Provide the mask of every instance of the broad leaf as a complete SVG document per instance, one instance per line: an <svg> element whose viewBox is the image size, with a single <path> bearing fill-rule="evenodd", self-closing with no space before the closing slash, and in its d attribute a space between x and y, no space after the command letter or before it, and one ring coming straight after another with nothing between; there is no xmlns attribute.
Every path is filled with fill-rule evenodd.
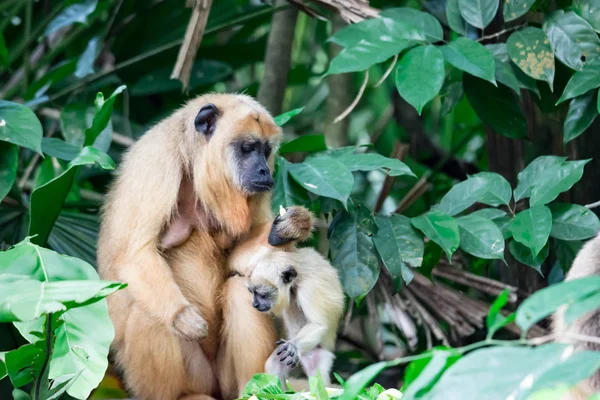
<svg viewBox="0 0 600 400"><path fill-rule="evenodd" d="M16 145L6 142L0 141L0 203L10 191L16 179L18 163L18 149Z"/></svg>
<svg viewBox="0 0 600 400"><path fill-rule="evenodd" d="M279 149L278 154L284 154L298 152L315 152L328 150L325 141L324 135L314 135L306 134L308 135L303 135L289 142L283 144Z"/></svg>
<svg viewBox="0 0 600 400"><path fill-rule="evenodd" d="M509 298L509 292L506 288L497 298L491 306L488 314L486 318L486 326L488 330L487 338L492 338L495 332L502 327L514 320L515 316L513 313L512 316L506 317L502 315L501 310L507 303Z"/></svg>
<svg viewBox="0 0 600 400"><path fill-rule="evenodd" d="M512 64L508 55L505 43L499 43L497 44L489 44L485 46L493 55L495 59L495 77L497 82L499 82L513 90L519 97L521 96L520 89L522 85L516 77Z"/></svg>
<svg viewBox="0 0 600 400"><path fill-rule="evenodd" d="M77 62L77 66L74 75L78 78L82 78L90 74L94 73L94 64L97 57L101 49L102 44L99 37L92 37L89 41L84 51L81 55Z"/></svg>
<svg viewBox="0 0 600 400"><path fill-rule="evenodd" d="M558 104L564 101L584 94L593 89L600 87L600 61L597 61L586 63L581 71L575 72L567 84L563 93L557 103Z"/></svg>
<svg viewBox="0 0 600 400"><path fill-rule="evenodd" d="M70 189L79 166L98 164L105 169L114 169L114 163L109 156L91 147L85 147L76 158L70 162L66 171L51 181L33 191L31 195L29 235L38 235L31 240L37 244L44 244L46 241L54 223L60 212L64 202Z"/></svg>
<svg viewBox="0 0 600 400"><path fill-rule="evenodd" d="M332 60L326 75L363 71L374 65L382 62L412 46L413 42L406 40L401 40L391 43L385 43L378 45L364 40L353 46L344 49Z"/></svg>
<svg viewBox="0 0 600 400"><path fill-rule="evenodd" d="M45 344L42 340L36 343L23 345L17 349L5 353L5 357L6 369L12 385L16 388L21 387L33 381L34 376L39 376L45 357Z"/></svg>
<svg viewBox="0 0 600 400"><path fill-rule="evenodd" d="M31 109L21 104L0 100L0 140L12 143L35 151L41 154L41 143L43 134L41 123Z"/></svg>
<svg viewBox="0 0 600 400"><path fill-rule="evenodd" d="M566 118L564 124L564 129L563 140L565 144L576 138L588 129L598 115L597 105L596 90L589 93L573 99L570 102Z"/></svg>
<svg viewBox="0 0 600 400"><path fill-rule="evenodd" d="M502 205L508 205L512 195L512 190L509 182L500 174L491 172L483 172L470 176L469 179L482 179L486 182L485 186L486 190L484 195L478 201L484 204L495 207Z"/></svg>
<svg viewBox="0 0 600 400"><path fill-rule="evenodd" d="M406 175L415 177L415 176L408 166L398 159L385 157L376 153L354 153L352 147L344 147L346 148L337 149L330 153L330 156L341 162L351 171L365 171L380 170L390 176L395 176Z"/></svg>
<svg viewBox="0 0 600 400"><path fill-rule="evenodd" d="M275 214L281 206L285 208L295 205L308 205L310 201L305 190L294 181L289 174L289 166L291 165L288 161L281 157L276 157L275 163L276 171L274 175L275 184L274 185L272 201L272 208Z"/></svg>
<svg viewBox="0 0 600 400"><path fill-rule="evenodd" d="M344 384L344 393L337 400L353 400L357 399L360 392L388 366L389 362L377 362L379 363L372 364L358 372L353 374Z"/></svg>
<svg viewBox="0 0 600 400"><path fill-rule="evenodd" d="M514 239L518 242L531 249L535 258L547 243L552 227L552 216L550 210L542 205L538 205L522 211L517 214L512 224L511 229Z"/></svg>
<svg viewBox="0 0 600 400"><path fill-rule="evenodd" d="M441 200L438 209L451 216L458 214L483 198L487 191L487 182L484 178L472 177L453 186Z"/></svg>
<svg viewBox="0 0 600 400"><path fill-rule="evenodd" d="M480 29L484 29L493 19L499 7L499 0L458 0L459 10L464 19L470 24Z"/></svg>
<svg viewBox="0 0 600 400"><path fill-rule="evenodd" d="M554 54L549 39L541 29L532 27L528 27L513 33L507 40L507 47L508 53L512 61L524 72L535 79L548 82L552 91L555 71Z"/></svg>
<svg viewBox="0 0 600 400"><path fill-rule="evenodd" d="M504 1L503 14L505 22L508 22L516 19L527 13L532 6L535 2L535 0L511 0L509 1Z"/></svg>
<svg viewBox="0 0 600 400"><path fill-rule="evenodd" d="M593 28L596 32L600 33L600 0L573 0L573 7L576 13L586 20Z"/></svg>
<svg viewBox="0 0 600 400"><path fill-rule="evenodd" d="M457 361L461 356L460 352L450 349L437 349L435 348L431 350L431 357L421 359L414 361L407 367L405 375L405 385L402 389L402 397L411 399L414 398L420 398L432 388L442 375L444 371ZM406 375L409 375L409 380L406 384Z"/></svg>
<svg viewBox="0 0 600 400"><path fill-rule="evenodd" d="M83 2L72 4L66 8L49 23L44 33L46 37L62 28L70 25L74 23L79 23L86 24L88 16L94 12L97 6L98 0L86 0Z"/></svg>
<svg viewBox="0 0 600 400"><path fill-rule="evenodd" d="M279 115L273 118L275 122L278 126L282 126L288 122L294 117L303 111L305 107L301 107L289 111Z"/></svg>
<svg viewBox="0 0 600 400"><path fill-rule="evenodd" d="M553 217L551 236L555 238L568 241L575 240L583 240L595 236L600 230L600 221L596 215L587 208L579 205L562 203L558 203L549 205Z"/></svg>
<svg viewBox="0 0 600 400"><path fill-rule="evenodd" d="M518 174L518 184L514 192L515 202L531 196L531 190L533 186L548 169L556 165L562 164L566 159L566 157L554 156L540 156L534 160L524 169Z"/></svg>
<svg viewBox="0 0 600 400"><path fill-rule="evenodd" d="M441 47L445 60L453 66L470 74L490 82L495 85L495 63L494 58L490 52L482 45L472 40L465 38L459 38L446 45Z"/></svg>
<svg viewBox="0 0 600 400"><path fill-rule="evenodd" d="M600 56L600 39L593 30L589 23L572 11L557 10L544 22L543 28L547 35L553 48L557 58L569 67L575 70L581 70L585 64Z"/></svg>
<svg viewBox="0 0 600 400"><path fill-rule="evenodd" d="M80 153L80 148L74 145L68 143L61 139L57 138L52 138L44 137L42 140L42 149L43 153L66 161L70 161L76 157Z"/></svg>
<svg viewBox="0 0 600 400"><path fill-rule="evenodd" d="M302 163L288 165L290 175L303 187L307 190L318 195L332 198L341 201L346 208L348 199L353 187L354 181L352 174L344 164L329 156L323 155L316 157L307 159Z"/></svg>
<svg viewBox="0 0 600 400"><path fill-rule="evenodd" d="M458 248L460 244L460 236L458 226L456 220L448 214L438 210L432 210L425 214L411 219L412 225L423 232L428 237L440 246L446 254L449 260L451 260L451 256Z"/></svg>
<svg viewBox="0 0 600 400"><path fill-rule="evenodd" d="M93 145L99 135L107 126L109 124L116 96L125 90L126 86L122 85L115 90L108 99L105 100L103 95L100 91L97 95L95 103L96 107L96 112L93 121L92 126L87 129L85 133L85 137L84 146L88 146Z"/></svg>
<svg viewBox="0 0 600 400"><path fill-rule="evenodd" d="M583 241L571 241L555 240L556 256L562 270L566 273L571 267L574 260L581 249L583 245Z"/></svg>
<svg viewBox="0 0 600 400"><path fill-rule="evenodd" d="M334 220L331 227L330 244L331 263L338 269L344 290L351 299L361 299L373 288L379 276L379 261L371 237L375 233L372 228L374 224L368 210L364 206L350 207L348 212L341 212Z"/></svg>
<svg viewBox="0 0 600 400"><path fill-rule="evenodd" d="M580 180L583 174L584 167L591 159L586 160L570 161L555 165L545 170L534 184L531 193L530 204L533 206L546 204L557 198L559 194L568 190L576 183Z"/></svg>
<svg viewBox="0 0 600 400"><path fill-rule="evenodd" d="M410 104L415 108L420 116L424 106L438 94L445 80L444 61L443 53L435 46L429 45L427 46L422 46L409 50L401 59L396 70L396 86L401 96Z"/></svg>
<svg viewBox="0 0 600 400"><path fill-rule="evenodd" d="M473 212L468 215L475 216L476 216L492 220L496 220L501 219L501 218L506 216L506 212L502 210L494 208L484 208L486 209L481 209Z"/></svg>
<svg viewBox="0 0 600 400"><path fill-rule="evenodd" d="M547 243L541 251L536 255L534 255L533 250L525 246L514 240L510 240L508 247L509 247L510 252L517 261L521 263L531 267L536 270L539 274L543 276L543 274L541 270L541 266L548 256L549 254L549 244Z"/></svg>
<svg viewBox="0 0 600 400"><path fill-rule="evenodd" d="M488 83L466 74L463 78L463 85L465 93L470 104L482 121L488 125L496 132L510 138L523 138L527 137L527 123L514 92L509 89L505 86L496 87Z"/></svg>
<svg viewBox="0 0 600 400"><path fill-rule="evenodd" d="M460 13L459 4L459 0L446 0L446 16L448 24L452 30L466 37L469 24L464 19Z"/></svg>
<svg viewBox="0 0 600 400"><path fill-rule="evenodd" d="M496 224L488 219L472 215L468 215L456 219L459 228L460 238L460 247L468 253L480 258L489 259L499 259L504 260L504 249L505 245L502 233Z"/></svg>

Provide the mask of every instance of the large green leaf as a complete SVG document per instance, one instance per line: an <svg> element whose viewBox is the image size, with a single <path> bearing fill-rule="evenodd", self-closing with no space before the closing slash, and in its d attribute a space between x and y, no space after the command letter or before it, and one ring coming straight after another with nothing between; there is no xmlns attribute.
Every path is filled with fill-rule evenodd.
<svg viewBox="0 0 600 400"><path fill-rule="evenodd" d="M533 186L548 169L552 167L563 163L566 159L566 157L556 156L540 156L534 160L524 169L518 174L518 184L514 192L515 203L516 202L524 198L530 197Z"/></svg>
<svg viewBox="0 0 600 400"><path fill-rule="evenodd" d="M555 238L568 241L575 240L583 240L595 236L600 230L600 221L596 215L587 208L579 205L562 203L558 203L549 205L553 217L551 236Z"/></svg>
<svg viewBox="0 0 600 400"><path fill-rule="evenodd" d="M495 131L509 138L523 138L527 137L527 123L514 92L509 89L505 86L496 87L486 82L466 74L463 78L463 85L465 93L470 104L482 121L488 125Z"/></svg>
<svg viewBox="0 0 600 400"><path fill-rule="evenodd" d="M353 46L343 49L331 62L327 74L336 74L353 72L366 70L373 65L380 63L401 52L405 49L413 45L412 41L400 39L392 43L374 43L364 40Z"/></svg>
<svg viewBox="0 0 600 400"><path fill-rule="evenodd" d="M517 261L521 263L531 267L543 276L541 269L543 263L549 255L549 244L547 243L540 252L536 255L534 255L533 250L525 246L514 240L510 240L508 247L509 247L510 252Z"/></svg>
<svg viewBox="0 0 600 400"><path fill-rule="evenodd" d="M542 205L538 205L522 211L517 214L512 224L511 229L514 239L532 250L534 257L538 255L547 242L552 228L552 216L550 210Z"/></svg>
<svg viewBox="0 0 600 400"><path fill-rule="evenodd" d="M588 22L572 11L557 10L544 22L543 28L547 35L553 48L557 58L569 67L575 70L581 70L587 63L600 56L600 39Z"/></svg>
<svg viewBox="0 0 600 400"><path fill-rule="evenodd" d="M486 190L483 196L478 201L484 204L495 207L502 205L508 205L512 195L512 190L509 182L500 174L491 172L483 172L470 176L469 179L482 179L486 182L485 186Z"/></svg>
<svg viewBox="0 0 600 400"><path fill-rule="evenodd" d="M74 145L68 143L61 139L57 138L53 138L44 137L42 140L42 149L43 153L66 161L70 161L76 157L80 153L80 148Z"/></svg>
<svg viewBox="0 0 600 400"><path fill-rule="evenodd" d="M396 176L407 175L415 177L414 173L410 169L407 165L398 159L385 157L376 153L356 153L352 151L354 147L344 147L346 148L337 149L330 153L330 156L341 162L351 171L365 171L380 170L390 176Z"/></svg>
<svg viewBox="0 0 600 400"><path fill-rule="evenodd" d="M527 13L532 6L535 2L535 0L510 0L504 2L503 13L504 19L506 22L514 20Z"/></svg>
<svg viewBox="0 0 600 400"><path fill-rule="evenodd" d="M124 288L124 284L97 280L78 280L51 282L35 280L23 275L4 274L0 276L0 290L2 294L0 301L0 322L28 321L38 318L44 314L60 312L93 303L120 289Z"/></svg>
<svg viewBox="0 0 600 400"><path fill-rule="evenodd" d="M92 126L87 129L85 133L85 137L84 146L88 146L93 145L100 134L107 126L109 124L116 96L125 90L126 86L122 85L115 90L108 99L105 100L103 95L100 91L97 95L95 103L96 107L96 111L93 120Z"/></svg>
<svg viewBox="0 0 600 400"><path fill-rule="evenodd" d="M493 19L499 7L499 0L459 0L458 3L460 12L463 18L470 24L480 29L484 29Z"/></svg>
<svg viewBox="0 0 600 400"><path fill-rule="evenodd" d="M569 108L565 119L564 126L563 140L565 144L574 139L586 131L598 115L596 91L592 91L584 95L575 98L570 101Z"/></svg>
<svg viewBox="0 0 600 400"><path fill-rule="evenodd" d="M447 45L441 47L445 60L453 66L470 74L490 82L495 85L495 63L494 58L490 52L484 46L479 43L469 39L461 37L451 42Z"/></svg>
<svg viewBox="0 0 600 400"><path fill-rule="evenodd" d="M548 82L552 91L555 71L554 54L549 39L541 29L532 27L528 27L513 33L507 40L507 47L508 53L512 61L524 72L535 79Z"/></svg>
<svg viewBox="0 0 600 400"><path fill-rule="evenodd" d="M407 366L402 389L402 398L416 399L420 398L432 388L442 375L444 371L457 361L462 356L460 352L452 349L434 348L428 352L432 355L429 357L423 358L413 361Z"/></svg>
<svg viewBox="0 0 600 400"><path fill-rule="evenodd" d="M375 246L386 268L394 278L402 277L405 282L408 283L413 279L413 273L406 264L410 264L414 267L420 267L423 261L424 249L424 244L422 236L411 226L410 219L401 215L393 215L388 217L380 216L376 216L375 220L378 227L378 233L372 238Z"/></svg>
<svg viewBox="0 0 600 400"><path fill-rule="evenodd" d="M73 183L74 178L79 166L98 164L105 169L114 169L114 163L107 154L101 153L94 148L88 146L83 149L78 156L69 163L67 170L53 180L34 190L31 195L30 212L29 235L38 235L31 240L37 244L44 244L46 241L54 223L59 214L65 200Z"/></svg>
<svg viewBox="0 0 600 400"><path fill-rule="evenodd" d="M6 142L0 141L0 203L10 191L16 179L18 163L18 149L16 145Z"/></svg>
<svg viewBox="0 0 600 400"><path fill-rule="evenodd" d="M453 216L463 211L481 199L487 191L487 181L482 178L472 177L464 181L453 186L441 200L438 209L451 216Z"/></svg>
<svg viewBox="0 0 600 400"><path fill-rule="evenodd" d="M316 157L307 159L302 163L288 165L288 169L291 176L303 187L307 190L318 195L335 199L341 201L345 207L349 196L353 188L354 180L352 174L343 163L329 156L323 155Z"/></svg>
<svg viewBox="0 0 600 400"><path fill-rule="evenodd" d="M88 16L94 12L97 6L98 0L85 0L85 1L72 4L66 8L49 23L45 30L45 36L48 36L62 28L70 25L74 23L79 23L86 24Z"/></svg>
<svg viewBox="0 0 600 400"><path fill-rule="evenodd" d="M348 212L344 211L337 215L332 224L330 238L330 251L332 263L338 270L344 290L351 299L361 299L373 288L380 274L379 261L371 237L377 231L373 229L375 225L369 212L365 207L359 206L355 208L350 207Z"/></svg>
<svg viewBox="0 0 600 400"><path fill-rule="evenodd" d="M600 87L600 61L596 60L597 61L589 62L584 65L582 70L575 73L568 82L563 93L557 103L558 104L564 101L584 94L593 89Z"/></svg>
<svg viewBox="0 0 600 400"><path fill-rule="evenodd" d="M276 172L274 176L275 183L273 191L272 204L272 208L276 213L280 206L286 208L295 205L306 205L310 203L310 200L305 190L296 183L289 175L289 166L291 165L288 161L281 157L277 157L275 161Z"/></svg>
<svg viewBox="0 0 600 400"><path fill-rule="evenodd" d="M41 123L31 109L21 104L2 100L0 100L0 140L8 142L31 149L41 154L41 143L43 134Z"/></svg>
<svg viewBox="0 0 600 400"><path fill-rule="evenodd" d="M396 86L401 96L410 104L415 107L419 115L420 115L424 106L438 94L445 80L444 61L443 53L436 47L432 45L422 46L410 50L403 56L398 64L396 71Z"/></svg>
<svg viewBox="0 0 600 400"><path fill-rule="evenodd" d="M502 233L496 224L488 219L478 216L468 215L456 219L459 228L460 238L460 247L468 253L480 258L489 259L504 259L504 251L505 245Z"/></svg>
<svg viewBox="0 0 600 400"><path fill-rule="evenodd" d="M570 189L574 184L580 180L583 174L584 167L591 159L586 160L568 161L551 167L544 171L539 178L534 184L531 193L530 204L533 206L546 204L557 198L559 194Z"/></svg>
<svg viewBox="0 0 600 400"><path fill-rule="evenodd" d="M600 33L600 0L573 0L573 7L576 13L586 20L593 28L596 32Z"/></svg>
<svg viewBox="0 0 600 400"><path fill-rule="evenodd" d="M594 373L600 366L600 358L595 352L587 351L571 353L566 344L551 343L535 347L514 347L496 346L477 350L462 357L447 370L430 392L420 399L427 400L445 400L450 399L473 400L503 400L507 399L526 400L529 395L544 388L551 388L561 383L571 386Z"/></svg>
<svg viewBox="0 0 600 400"><path fill-rule="evenodd" d="M460 34L466 37L469 24L464 19L460 13L459 4L459 0L446 0L446 18L451 29Z"/></svg>
<svg viewBox="0 0 600 400"><path fill-rule="evenodd" d="M288 122L294 117L303 111L305 107L301 107L289 111L279 115L275 117L274 118L275 123L279 126L283 126L284 125Z"/></svg>
<svg viewBox="0 0 600 400"><path fill-rule="evenodd" d="M312 134L305 134L293 140L283 144L278 150L278 154L284 154L298 152L313 152L324 151L328 149L326 144L324 135L320 134L310 135Z"/></svg>
<svg viewBox="0 0 600 400"><path fill-rule="evenodd" d="M450 261L452 255L458 248L460 244L460 236L458 226L455 219L449 215L439 210L432 210L425 214L411 219L412 225L423 232L428 237L440 246L446 254Z"/></svg>

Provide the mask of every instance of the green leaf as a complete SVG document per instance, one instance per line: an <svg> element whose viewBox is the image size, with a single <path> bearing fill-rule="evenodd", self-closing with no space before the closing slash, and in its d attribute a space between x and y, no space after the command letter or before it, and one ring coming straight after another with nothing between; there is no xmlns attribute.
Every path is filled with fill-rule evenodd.
<svg viewBox="0 0 600 400"><path fill-rule="evenodd" d="M34 377L38 377L44 362L45 344L42 340L36 343L24 345L15 350L5 353L5 357L6 369L12 385L16 388L21 387L33 381Z"/></svg>
<svg viewBox="0 0 600 400"><path fill-rule="evenodd" d="M45 36L48 36L62 28L70 25L74 23L78 23L87 24L87 17L95 11L97 6L98 0L87 0L83 2L72 4L66 8L49 23L44 33Z"/></svg>
<svg viewBox="0 0 600 400"><path fill-rule="evenodd" d="M317 375L309 377L309 382L311 394L315 396L316 400L328 400L329 396L323 381L319 370L317 370Z"/></svg>
<svg viewBox="0 0 600 400"><path fill-rule="evenodd" d="M596 32L600 33L600 0L574 0L573 5L574 11L588 22L593 28Z"/></svg>
<svg viewBox="0 0 600 400"><path fill-rule="evenodd" d="M92 37L89 41L84 51L78 60L76 70L74 74L76 78L82 78L90 74L94 73L94 63L101 49L100 37Z"/></svg>
<svg viewBox="0 0 600 400"><path fill-rule="evenodd" d="M460 13L459 6L459 0L446 0L446 17L449 25L451 29L460 34L466 36L469 25L464 19Z"/></svg>
<svg viewBox="0 0 600 400"><path fill-rule="evenodd" d="M578 253L581 249L583 245L583 241L571 241L555 240L556 256L562 270L566 273L570 268L574 260Z"/></svg>
<svg viewBox="0 0 600 400"><path fill-rule="evenodd" d="M104 100L104 95L100 92L98 93L95 101L96 107L96 112L93 121L92 126L87 129L85 133L85 137L84 146L88 146L93 145L99 135L107 126L109 124L116 96L125 90L127 86L123 85L115 89L115 90L108 99Z"/></svg>
<svg viewBox="0 0 600 400"><path fill-rule="evenodd" d="M0 380L1 380L7 376L7 374L5 362L5 352L0 352Z"/></svg>
<svg viewBox="0 0 600 400"><path fill-rule="evenodd" d="M551 236L555 238L568 241L575 240L583 240L595 236L600 230L600 221L596 215L587 208L579 205L562 203L558 203L549 205L553 217Z"/></svg>
<svg viewBox="0 0 600 400"><path fill-rule="evenodd" d="M564 124L564 136L563 140L565 144L581 135L593 122L598 115L597 104L597 93L594 91L585 95L575 98L570 101L569 107Z"/></svg>
<svg viewBox="0 0 600 400"><path fill-rule="evenodd" d="M509 182L500 174L491 172L483 172L470 176L469 179L483 179L485 182L485 192L482 197L478 201L484 204L495 207L502 205L508 205L512 196L512 190Z"/></svg>
<svg viewBox="0 0 600 400"><path fill-rule="evenodd" d="M4 274L0 276L0 290L3 294L0 304L0 322L30 321L38 318L44 314L55 313L82 306L95 302L126 286L117 282L97 281L77 281L43 282L20 275Z"/></svg>
<svg viewBox="0 0 600 400"><path fill-rule="evenodd" d="M331 62L326 75L363 71L374 65L382 62L410 47L414 44L412 41L400 39L392 43L373 43L363 40L354 46L343 49L338 54Z"/></svg>
<svg viewBox="0 0 600 400"><path fill-rule="evenodd" d="M556 104L558 104L564 101L584 94L593 89L600 87L600 61L585 63L582 70L575 73L568 82L562 95Z"/></svg>
<svg viewBox="0 0 600 400"><path fill-rule="evenodd" d="M586 351L576 352L567 357L570 352L567 344L550 343L535 347L497 346L476 350L464 356L448 369L433 388L423 399L430 400L465 399L475 399L498 400L511 399L520 400L527 399L529 395L544 388L551 388L561 383L571 386L591 375L600 367L600 359L594 352Z"/></svg>
<svg viewBox="0 0 600 400"><path fill-rule="evenodd" d="M458 226L456 220L448 214L438 210L432 210L425 214L411 219L412 225L423 232L428 237L439 245L445 252L449 260L451 260L451 256L458 248L460 244L460 236Z"/></svg>
<svg viewBox="0 0 600 400"><path fill-rule="evenodd" d="M460 352L450 349L438 349L434 348L428 353L432 353L430 357L414 361L410 363L406 370L405 377L405 385L402 389L402 397L412 399L422 398L435 384L442 375L444 371L461 358ZM408 384L406 375L409 375Z"/></svg>
<svg viewBox="0 0 600 400"><path fill-rule="evenodd" d="M410 50L402 56L396 70L396 86L401 96L410 104L415 108L420 116L424 106L438 94L445 80L444 61L444 57L442 51L432 45L422 46Z"/></svg>
<svg viewBox="0 0 600 400"><path fill-rule="evenodd" d="M243 396L248 396L266 394L282 394L283 392L280 386L279 378L277 376L261 373L253 376L251 380L247 383L243 390Z"/></svg>
<svg viewBox="0 0 600 400"><path fill-rule="evenodd" d="M307 205L311 202L305 190L301 187L290 177L289 172L290 163L282 157L276 157L275 161L276 171L274 175L275 182L274 187L272 201L272 208L276 214L280 206L286 208L295 205Z"/></svg>
<svg viewBox="0 0 600 400"><path fill-rule="evenodd" d="M495 223L487 219L478 216L468 215L456 219L459 228L460 238L460 247L468 253L480 258L489 259L497 259L504 260L504 249L505 245L502 233Z"/></svg>
<svg viewBox="0 0 600 400"><path fill-rule="evenodd" d="M493 19L499 7L499 0L459 0L458 3L460 12L464 19L470 24L480 29L484 29Z"/></svg>
<svg viewBox="0 0 600 400"><path fill-rule="evenodd" d="M490 126L496 132L510 138L523 138L527 137L527 122L513 91L504 86L496 87L488 83L466 74L463 78L463 87L469 103L483 122Z"/></svg>
<svg viewBox="0 0 600 400"><path fill-rule="evenodd" d="M43 134L41 123L31 109L21 104L0 100L0 141L4 141L28 148L41 154L41 143Z"/></svg>
<svg viewBox="0 0 600 400"><path fill-rule="evenodd" d="M366 295L374 286L380 274L379 261L371 237L375 233L371 227L374 223L368 209L360 206L356 207L350 207L348 212L343 211L337 215L332 224L330 239L330 251L332 263L338 270L344 290L351 299L359 299Z"/></svg>
<svg viewBox="0 0 600 400"><path fill-rule="evenodd" d="M354 182L352 174L344 164L330 156L322 155L317 157L307 159L302 163L288 165L290 175L303 187L307 190L318 195L335 199L341 201L345 208L347 205L347 201L352 190Z"/></svg>
<svg viewBox="0 0 600 400"><path fill-rule="evenodd" d="M561 164L566 160L566 157L556 156L540 156L534 160L524 169L518 174L518 184L514 192L515 203L516 202L524 198L530 197L533 186L547 170L554 166Z"/></svg>
<svg viewBox="0 0 600 400"><path fill-rule="evenodd" d="M42 140L42 149L43 153L66 161L69 161L73 159L79 154L80 150L78 147L68 143L61 139L57 138L52 138L44 137Z"/></svg>
<svg viewBox="0 0 600 400"><path fill-rule="evenodd" d="M53 180L34 190L31 195L29 232L29 236L38 235L31 241L37 244L44 244L46 241L54 223L60 212L70 189L79 166L98 164L104 169L114 169L114 163L109 156L91 147L85 147L76 158L69 163L67 170Z"/></svg>
<svg viewBox="0 0 600 400"><path fill-rule="evenodd" d="M559 194L568 190L576 183L580 180L583 174L584 167L591 159L586 160L570 161L550 167L544 172L534 184L531 193L530 204L533 206L546 204L557 198Z"/></svg>
<svg viewBox="0 0 600 400"><path fill-rule="evenodd" d="M13 399L14 400L29 400L31 399L30 395L26 392L17 388L15 388L12 393Z"/></svg>
<svg viewBox="0 0 600 400"><path fill-rule="evenodd" d="M597 110L600 115L600 88L597 94Z"/></svg>
<svg viewBox="0 0 600 400"><path fill-rule="evenodd" d="M275 123L279 126L283 126L284 125L288 122L294 117L303 111L305 107L301 107L289 111L279 115L275 117L274 118Z"/></svg>
<svg viewBox="0 0 600 400"><path fill-rule="evenodd" d="M351 172L360 171L365 171L380 170L390 176L397 176L406 175L416 177L407 165L398 159L385 157L376 153L357 153L350 151L353 147L344 147L346 148L337 149L331 152L330 156L344 164Z"/></svg>
<svg viewBox="0 0 600 400"><path fill-rule="evenodd" d="M9 63L8 56L8 51L4 37L2 30L0 30L0 65L3 65L4 67L8 67Z"/></svg>
<svg viewBox="0 0 600 400"><path fill-rule="evenodd" d="M508 22L516 19L527 13L532 6L535 2L535 0L511 0L509 1L504 1L503 14L505 22Z"/></svg>
<svg viewBox="0 0 600 400"><path fill-rule="evenodd" d="M581 70L587 63L600 56L600 40L589 23L572 11L557 10L546 19L543 25L544 30L558 59L573 70Z"/></svg>
<svg viewBox="0 0 600 400"><path fill-rule="evenodd" d="M512 317L504 317L501 312L501 309L508 303L509 295L509 290L505 289L497 298L491 306L488 314L486 318L486 324L488 331L487 338L491 339L496 331L508 323L513 322L510 320L514 319L514 313Z"/></svg>
<svg viewBox="0 0 600 400"><path fill-rule="evenodd" d="M16 145L6 142L0 141L0 203L10 191L13 185L16 180L18 163L18 149Z"/></svg>
<svg viewBox="0 0 600 400"><path fill-rule="evenodd" d="M279 149L278 154L285 154L299 152L315 152L324 151L328 149L326 144L324 135L313 135L307 134L299 137L293 140L282 145Z"/></svg>
<svg viewBox="0 0 600 400"><path fill-rule="evenodd" d="M489 44L485 46L493 55L495 60L495 77L497 81L514 90L519 97L521 96L520 92L521 84L516 76L506 48L506 43L498 43L496 44Z"/></svg>
<svg viewBox="0 0 600 400"><path fill-rule="evenodd" d="M496 220L501 219L501 218L506 216L506 212L502 210L494 208L484 208L486 209L482 209L472 212L470 215L484 218L492 220Z"/></svg>
<svg viewBox="0 0 600 400"><path fill-rule="evenodd" d="M429 240L425 245L424 255L423 262L419 271L423 275L432 280L432 271L439 263L444 252L440 246L433 241Z"/></svg>
<svg viewBox="0 0 600 400"><path fill-rule="evenodd" d="M521 263L529 266L535 269L539 274L543 276L541 269L541 264L545 261L549 254L549 246L548 242L536 257L531 249L521 244L514 240L511 240L508 247L511 253L516 260Z"/></svg>
<svg viewBox="0 0 600 400"><path fill-rule="evenodd" d="M542 205L538 205L522 211L517 214L512 224L511 229L514 239L518 242L531 249L535 258L547 243L551 230L552 224L552 216L550 210L546 207Z"/></svg>
<svg viewBox="0 0 600 400"><path fill-rule="evenodd" d="M490 82L496 86L495 75L495 63L494 58L490 52L482 45L472 40L462 37L451 42L447 45L441 47L445 60L455 67L470 74Z"/></svg>
<svg viewBox="0 0 600 400"><path fill-rule="evenodd" d="M453 186L441 200L438 209L451 216L457 215L458 214L482 199L487 191L487 182L484 178L476 177L470 177L470 178Z"/></svg>
<svg viewBox="0 0 600 400"><path fill-rule="evenodd" d="M600 293L600 276L589 276L587 277L558 283L535 292L531 296L524 300L517 310L516 322L519 327L525 332L538 322L556 312L560 306L566 305L570 308L573 304Z"/></svg>
<svg viewBox="0 0 600 400"><path fill-rule="evenodd" d="M422 236L411 226L410 219L401 215L393 215L388 217L380 216L374 217L378 227L378 232L373 238L373 242L386 268L393 278L397 278L401 277L408 285L414 276L411 270L406 264L410 264L414 267L420 267L423 261L424 251L424 244Z"/></svg>
<svg viewBox="0 0 600 400"><path fill-rule="evenodd" d="M345 383L344 388L344 393L337 399L342 400L354 400L358 398L358 394L374 379L387 367L388 362L377 362L379 363L372 364L351 376Z"/></svg>
<svg viewBox="0 0 600 400"><path fill-rule="evenodd" d="M535 79L547 81L552 91L555 71L554 54L549 39L541 29L532 27L528 27L513 33L507 40L507 47L508 53L512 61L525 73Z"/></svg>

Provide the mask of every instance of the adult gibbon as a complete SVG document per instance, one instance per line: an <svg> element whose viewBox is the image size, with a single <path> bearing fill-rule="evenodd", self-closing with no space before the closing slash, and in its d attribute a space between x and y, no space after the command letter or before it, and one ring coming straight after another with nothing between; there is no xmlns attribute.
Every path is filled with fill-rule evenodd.
<svg viewBox="0 0 600 400"><path fill-rule="evenodd" d="M244 385L254 374L263 372L265 362L275 347L276 334L272 320L252 307L252 299L241 276L227 277L226 259L228 251L237 240L243 240L253 227L271 225L270 196L268 192L272 187L273 154L282 134L267 111L253 99L245 95L209 94L194 99L149 130L125 155L106 199L98 247L98 264L101 278L126 282L129 288L108 297L109 313L115 328L115 337L112 348L116 363L122 370L127 388L139 399L210 399L214 396L229 399L237 397Z"/></svg>
<svg viewBox="0 0 600 400"><path fill-rule="evenodd" d="M294 368L300 365L308 377L316 375L319 371L326 385L330 385L330 374L333 363L336 334L344 310L344 294L336 269L322 256L312 248L295 249L296 242L306 240L310 234L313 224L313 215L307 210L300 207L292 207L287 210L281 209L270 230L264 227L256 231L253 238L233 252L230 259L230 269L245 276L248 289L253 295L253 307L259 311L283 318L287 339L278 341L279 348L275 349L264 366L267 373L278 375L284 384Z"/></svg>
<svg viewBox="0 0 600 400"><path fill-rule="evenodd" d="M583 350L600 351L600 344L583 341L574 341L569 338L569 334L574 334L583 335L600 338L600 309L586 314L569 325L566 324L564 317L564 306L554 315L553 328L557 337L557 341L572 343L576 349ZM586 242L579 252L574 260L572 265L565 278L566 281L583 278L594 275L600 275L600 234ZM564 400L586 400L595 393L600 391L600 371L597 371L593 376L577 385L567 396Z"/></svg>

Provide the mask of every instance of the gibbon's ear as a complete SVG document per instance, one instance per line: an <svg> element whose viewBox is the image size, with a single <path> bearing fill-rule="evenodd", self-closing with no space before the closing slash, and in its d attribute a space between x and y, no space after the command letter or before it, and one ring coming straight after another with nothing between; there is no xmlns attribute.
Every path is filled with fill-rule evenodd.
<svg viewBox="0 0 600 400"><path fill-rule="evenodd" d="M221 114L214 104L207 104L201 108L194 121L195 125L195 129L199 132L205 135L209 136L215 131L217 117Z"/></svg>
<svg viewBox="0 0 600 400"><path fill-rule="evenodd" d="M296 269L292 266L286 266L281 275L284 283L290 283L293 279L297 277L297 273Z"/></svg>

